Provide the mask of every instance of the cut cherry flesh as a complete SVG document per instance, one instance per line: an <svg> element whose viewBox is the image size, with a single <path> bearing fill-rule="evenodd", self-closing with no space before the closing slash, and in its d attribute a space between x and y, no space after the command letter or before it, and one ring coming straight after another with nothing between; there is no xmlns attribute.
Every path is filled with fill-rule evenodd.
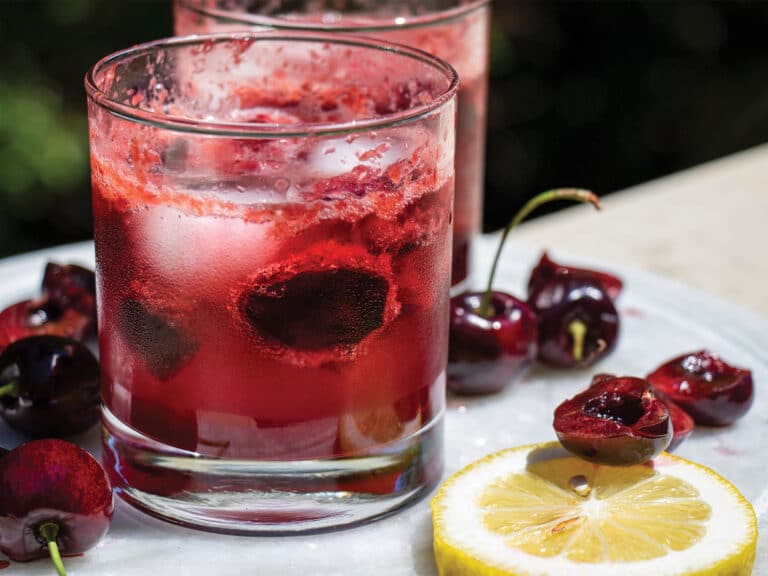
<svg viewBox="0 0 768 576"><path fill-rule="evenodd" d="M76 265L60 265L48 262L45 269L42 285L42 296L16 303L0 312L0 349L14 341L27 336L49 334L84 340L96 336L96 321L95 277L92 271Z"/></svg>
<svg viewBox="0 0 768 576"><path fill-rule="evenodd" d="M89 453L69 442L55 439L43 439L23 444L0 458L0 550L14 561L26 561L48 556L46 541L40 530L45 524L57 526L56 544L63 555L81 554L97 544L107 531L114 509L112 490L104 469Z"/></svg>
<svg viewBox="0 0 768 576"><path fill-rule="evenodd" d="M133 298L126 298L121 302L118 312L118 327L121 335L135 353L141 358L148 369L160 380L168 379L193 355L197 348L197 344L183 329L161 315L152 311L142 302Z"/></svg>
<svg viewBox="0 0 768 576"><path fill-rule="evenodd" d="M674 451L681 443L691 435L695 426L694 419L676 404L665 397L663 401L669 412L672 421L673 431L673 438L666 450L670 452Z"/></svg>
<svg viewBox="0 0 768 576"><path fill-rule="evenodd" d="M12 427L32 437L65 436L78 433L94 425L100 418L100 374L98 361L86 346L78 341L57 336L30 336L13 342L0 355L0 416Z"/></svg>
<svg viewBox="0 0 768 576"><path fill-rule="evenodd" d="M510 295L499 292L493 292L491 300L492 315L486 316L479 314L483 292L460 294L451 299L450 334L448 374L448 389L459 394L484 394L498 391L521 376L535 361L537 350L537 323L536 316L526 303Z"/></svg>
<svg viewBox="0 0 768 576"><path fill-rule="evenodd" d="M564 402L555 410L554 427L561 444L571 452L593 462L610 465L634 465L652 459L668 446L672 437L672 423L669 412L665 406L654 394L653 389L647 381L631 377L610 377L601 374L587 390Z"/></svg>
<svg viewBox="0 0 768 576"><path fill-rule="evenodd" d="M243 299L243 313L253 327L266 339L278 342L299 350L319 350L342 346L355 345L384 324L389 285L386 279L363 270L341 269L302 272L287 279L254 288Z"/></svg>
<svg viewBox="0 0 768 576"><path fill-rule="evenodd" d="M0 314L0 349L14 341L27 336L38 335L54 335L83 340L94 334L95 324L89 314L85 315L76 309L63 307L49 296L45 295L37 299L21 301L3 310Z"/></svg>
<svg viewBox="0 0 768 576"><path fill-rule="evenodd" d="M529 296L528 302L539 319L539 360L551 366L566 368L591 365L614 349L619 333L619 316L613 302L599 283L569 274L557 274L547 283L537 287Z"/></svg>
<svg viewBox="0 0 768 576"><path fill-rule="evenodd" d="M45 269L42 284L42 292L62 310L74 309L89 320L85 330L84 338L96 337L96 299L95 276L93 271L77 265L61 265L49 262Z"/></svg>
<svg viewBox="0 0 768 576"><path fill-rule="evenodd" d="M611 274L601 271L564 265L557 263L550 258L547 252L544 252L535 268L532 270L528 285L528 294L535 292L548 283L556 276L564 274L573 276L596 282L600 285L609 297L615 301L618 297L623 287L623 283L621 279Z"/></svg>
<svg viewBox="0 0 768 576"><path fill-rule="evenodd" d="M753 380L750 370L735 367L730 365L716 355L704 350L679 356L665 363L646 377L662 397L670 399L689 414L698 425L721 426L730 424L743 416L751 407L753 400Z"/></svg>

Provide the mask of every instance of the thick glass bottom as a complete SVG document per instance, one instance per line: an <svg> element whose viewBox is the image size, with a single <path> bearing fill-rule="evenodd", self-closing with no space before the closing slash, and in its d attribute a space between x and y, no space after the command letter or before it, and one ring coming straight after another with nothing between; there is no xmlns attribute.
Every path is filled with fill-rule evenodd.
<svg viewBox="0 0 768 576"><path fill-rule="evenodd" d="M133 506L161 519L188 527L223 533L246 535L296 534L328 530L365 523L392 513L422 496L437 484L442 473L443 413L409 437L354 457L284 462L210 458L159 443L126 426L105 407L103 411L104 431L104 461L117 494Z"/></svg>

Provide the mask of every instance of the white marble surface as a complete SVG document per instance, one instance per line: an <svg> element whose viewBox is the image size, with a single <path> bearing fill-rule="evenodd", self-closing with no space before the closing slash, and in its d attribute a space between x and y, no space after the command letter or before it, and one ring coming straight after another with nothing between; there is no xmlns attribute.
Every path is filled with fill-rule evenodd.
<svg viewBox="0 0 768 576"><path fill-rule="evenodd" d="M604 209L600 214L585 206L578 206L523 224L510 240L521 246L549 246L555 255L560 252L593 259L633 266L677 280L755 311L768 318L768 259L764 252L768 246L768 144L611 195L604 200ZM589 182L564 183L589 186Z"/></svg>

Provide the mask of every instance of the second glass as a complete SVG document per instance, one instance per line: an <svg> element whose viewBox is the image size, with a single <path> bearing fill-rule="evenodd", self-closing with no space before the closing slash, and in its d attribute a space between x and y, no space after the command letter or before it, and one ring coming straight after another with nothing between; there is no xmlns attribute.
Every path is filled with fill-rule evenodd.
<svg viewBox="0 0 768 576"><path fill-rule="evenodd" d="M481 229L487 108L490 13L490 0L175 0L175 33L180 35L250 29L297 30L360 34L417 47L450 63L459 73L461 86L458 95L458 118L456 130L456 182L452 280L455 290L468 285L471 272L472 241Z"/></svg>

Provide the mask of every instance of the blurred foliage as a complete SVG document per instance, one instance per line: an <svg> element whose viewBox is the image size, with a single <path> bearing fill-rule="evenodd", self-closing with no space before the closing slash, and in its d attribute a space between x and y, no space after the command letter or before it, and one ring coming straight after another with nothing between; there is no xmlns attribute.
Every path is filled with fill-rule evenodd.
<svg viewBox="0 0 768 576"><path fill-rule="evenodd" d="M486 229L498 228L533 193L557 185L580 185L605 193L676 171L768 140L768 43L764 42L768 3L743 0L724 2L697 0L678 1L638 0L633 2L553 0L494 0L486 201ZM136 43L172 34L171 0L0 0L0 207L0 256L90 237L91 225L85 96L81 81L87 68L108 53Z"/></svg>

